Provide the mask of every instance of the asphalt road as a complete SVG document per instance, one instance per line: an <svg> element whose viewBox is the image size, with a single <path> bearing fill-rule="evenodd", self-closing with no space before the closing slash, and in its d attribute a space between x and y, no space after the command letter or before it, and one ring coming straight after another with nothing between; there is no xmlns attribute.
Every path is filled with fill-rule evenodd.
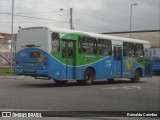
<svg viewBox="0 0 160 120"><path fill-rule="evenodd" d="M29 110L44 111L98 111L160 111L160 76L155 76L151 78L144 78L138 83L131 83L130 80L125 79L121 80L117 80L112 83L107 82L109 81L104 81L96 82L90 86L79 86L76 82L72 81L67 84L63 86L57 86L51 79L50 81L46 80L41 80L28 77L24 77L23 79L0 79L0 110L2 111L6 110L15 111L19 111L23 110L25 111Z"/></svg>

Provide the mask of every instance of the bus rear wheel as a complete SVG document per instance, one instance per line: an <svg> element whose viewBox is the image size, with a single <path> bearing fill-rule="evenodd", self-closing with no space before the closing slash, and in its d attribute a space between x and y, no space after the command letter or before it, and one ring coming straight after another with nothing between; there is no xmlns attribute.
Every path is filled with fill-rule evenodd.
<svg viewBox="0 0 160 120"><path fill-rule="evenodd" d="M84 84L87 85L92 85L95 77L94 72L92 69L88 69L85 71L84 80Z"/></svg>
<svg viewBox="0 0 160 120"><path fill-rule="evenodd" d="M137 69L136 70L134 74L134 76L135 77L131 78L131 82L136 83L134 82L139 82L140 80L141 75L141 71Z"/></svg>

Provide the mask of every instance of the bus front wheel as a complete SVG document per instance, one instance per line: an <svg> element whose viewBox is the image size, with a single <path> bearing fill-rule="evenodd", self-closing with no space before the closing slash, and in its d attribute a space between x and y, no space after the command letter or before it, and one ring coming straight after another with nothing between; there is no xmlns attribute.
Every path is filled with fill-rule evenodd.
<svg viewBox="0 0 160 120"><path fill-rule="evenodd" d="M92 85L95 77L94 72L93 70L89 68L89 70L88 68L85 72L84 79L84 84L87 85Z"/></svg>
<svg viewBox="0 0 160 120"><path fill-rule="evenodd" d="M140 80L141 75L141 71L137 69L134 74L134 76L135 77L131 78L131 82L136 83L134 82L139 82Z"/></svg>

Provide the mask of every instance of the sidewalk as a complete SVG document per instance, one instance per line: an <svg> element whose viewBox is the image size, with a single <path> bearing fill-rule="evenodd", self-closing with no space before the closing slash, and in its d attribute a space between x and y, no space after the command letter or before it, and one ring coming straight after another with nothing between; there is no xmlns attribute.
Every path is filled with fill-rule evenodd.
<svg viewBox="0 0 160 120"><path fill-rule="evenodd" d="M0 79L20 79L24 78L24 76L0 76Z"/></svg>

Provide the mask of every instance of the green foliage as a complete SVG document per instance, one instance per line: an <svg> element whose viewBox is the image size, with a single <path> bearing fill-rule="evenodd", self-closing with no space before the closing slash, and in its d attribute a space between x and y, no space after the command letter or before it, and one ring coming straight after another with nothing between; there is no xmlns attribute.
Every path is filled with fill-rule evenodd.
<svg viewBox="0 0 160 120"><path fill-rule="evenodd" d="M2 68L4 67L0 68L0 76L10 76L14 75L13 70L12 70L9 68Z"/></svg>

